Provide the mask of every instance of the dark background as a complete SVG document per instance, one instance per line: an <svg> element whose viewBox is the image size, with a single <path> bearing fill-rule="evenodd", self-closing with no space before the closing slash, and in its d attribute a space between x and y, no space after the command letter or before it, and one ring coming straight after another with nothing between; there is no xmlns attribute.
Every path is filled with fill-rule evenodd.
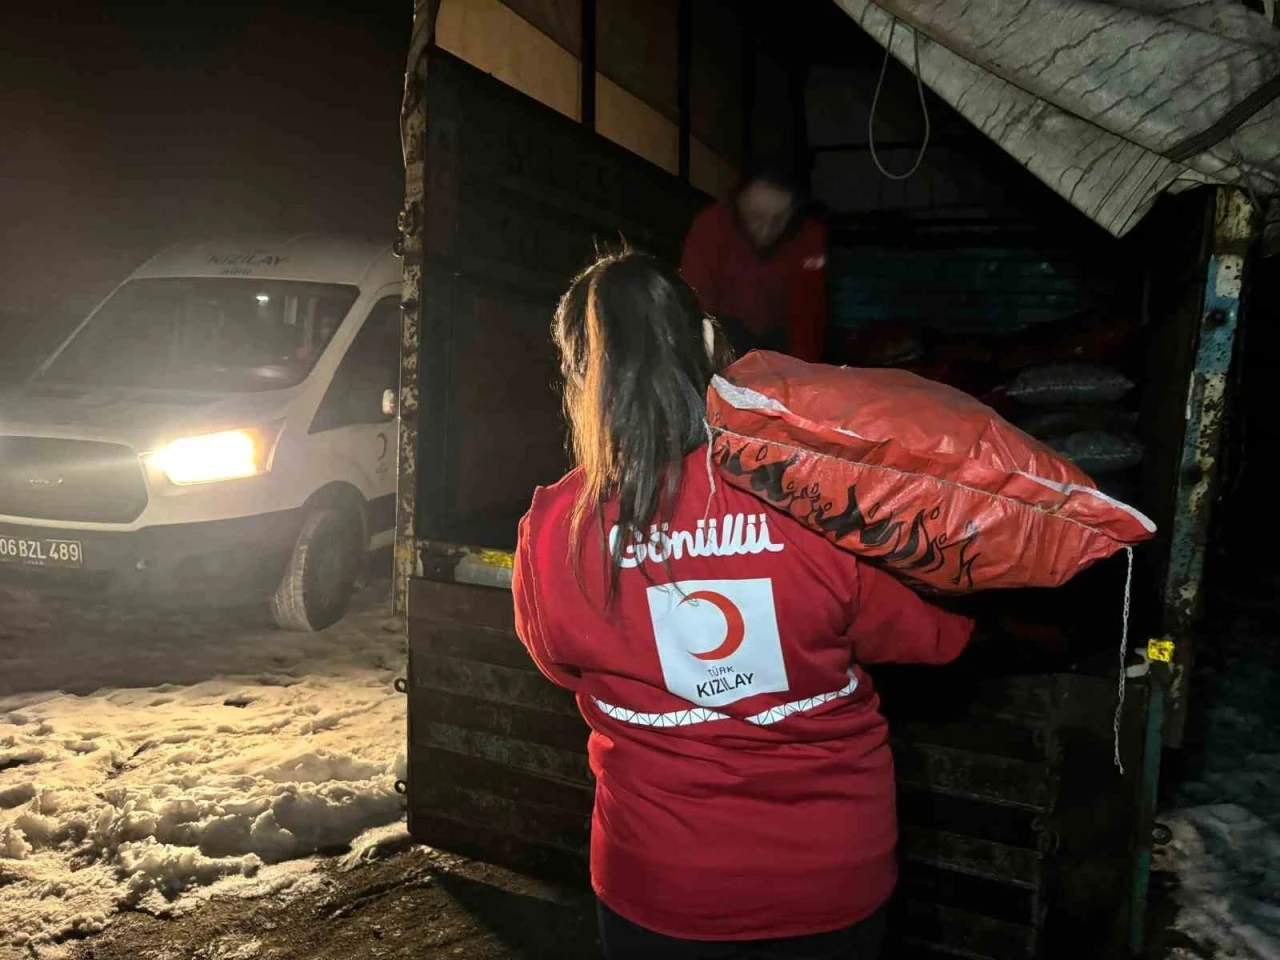
<svg viewBox="0 0 1280 960"><path fill-rule="evenodd" d="M342 231L393 238L402 182L397 117L412 7L410 0L288 0L266 4L218 4L165 0L148 3L25 3L6 7L0 44L0 370L46 342L54 328L64 328L156 249L185 237L260 232Z"/></svg>

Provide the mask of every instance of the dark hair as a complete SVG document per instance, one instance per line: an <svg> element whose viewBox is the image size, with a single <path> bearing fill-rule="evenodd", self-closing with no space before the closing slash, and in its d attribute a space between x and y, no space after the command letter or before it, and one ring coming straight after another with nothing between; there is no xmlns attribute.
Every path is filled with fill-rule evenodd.
<svg viewBox="0 0 1280 960"><path fill-rule="evenodd" d="M784 189L802 200L805 192L792 162L776 158L755 159L747 165L743 172L734 193L739 193L752 183L765 183Z"/></svg>
<svg viewBox="0 0 1280 960"><path fill-rule="evenodd" d="M554 337L561 354L565 409L571 428L573 454L585 478L572 518L570 538L575 571L580 570L584 530L590 517L596 517L601 547L609 561L607 602L615 598L624 548L660 516L669 518L681 485L683 458L705 441L705 395L712 376L733 358L714 322L715 343L709 357L704 334L705 313L697 297L676 269L647 254L625 250L603 256L576 278L559 304L554 320ZM610 545L604 530L604 503L617 501L619 534Z"/></svg>

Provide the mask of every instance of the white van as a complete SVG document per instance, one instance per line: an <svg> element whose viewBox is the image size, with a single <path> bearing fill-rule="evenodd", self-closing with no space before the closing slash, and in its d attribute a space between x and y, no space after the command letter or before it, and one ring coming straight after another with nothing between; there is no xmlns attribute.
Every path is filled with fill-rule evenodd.
<svg viewBox="0 0 1280 960"><path fill-rule="evenodd" d="M0 396L0 576L22 572L36 580L198 600L267 599L281 627L320 630L341 618L370 551L389 546L394 538L399 364L400 264L385 244L309 236L265 242L216 241L178 246L153 258L114 291L22 386Z"/></svg>

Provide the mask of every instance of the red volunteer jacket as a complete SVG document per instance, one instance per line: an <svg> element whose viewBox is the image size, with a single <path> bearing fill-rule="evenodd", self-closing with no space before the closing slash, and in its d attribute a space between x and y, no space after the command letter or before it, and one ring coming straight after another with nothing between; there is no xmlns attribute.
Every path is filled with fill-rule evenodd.
<svg viewBox="0 0 1280 960"><path fill-rule="evenodd" d="M787 353L809 362L821 361L828 310L826 229L817 221L808 217L768 255L759 254L738 226L730 205L722 201L702 212L693 223L684 246L681 267L685 279L695 289L707 310L716 316L741 320L756 336L784 326L787 337Z"/></svg>
<svg viewBox="0 0 1280 960"><path fill-rule="evenodd" d="M591 732L588 752L597 787L591 846L592 881L599 898L620 915L661 934L687 939L738 940L799 936L843 928L867 917L888 899L896 880L896 825L893 771L886 726L863 663L951 661L962 650L972 630L969 620L934 608L902 584L722 481L711 491L704 449L688 457L683 488L672 520L643 544L627 544L616 605L608 614L602 607L607 564L590 534L583 545L581 590L569 557L570 512L582 480L576 471L551 488L539 489L521 526L513 586L518 634L547 678L574 691Z"/></svg>

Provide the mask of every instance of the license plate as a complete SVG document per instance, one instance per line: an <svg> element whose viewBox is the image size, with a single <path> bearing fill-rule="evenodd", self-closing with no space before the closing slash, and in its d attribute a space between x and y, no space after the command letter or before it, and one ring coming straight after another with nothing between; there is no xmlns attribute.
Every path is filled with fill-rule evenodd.
<svg viewBox="0 0 1280 960"><path fill-rule="evenodd" d="M83 545L78 541L50 538L31 539L0 535L0 563L14 563L33 566L64 567L81 567L83 563Z"/></svg>

